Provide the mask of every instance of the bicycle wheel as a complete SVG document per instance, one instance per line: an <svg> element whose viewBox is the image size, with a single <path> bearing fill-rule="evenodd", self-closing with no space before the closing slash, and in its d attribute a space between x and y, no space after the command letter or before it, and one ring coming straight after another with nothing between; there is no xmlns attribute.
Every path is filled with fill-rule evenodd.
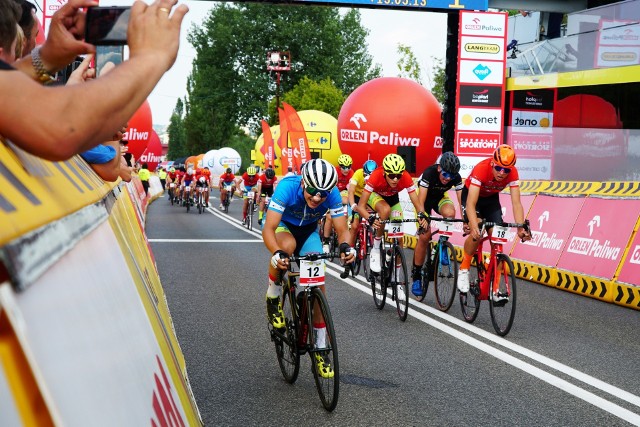
<svg viewBox="0 0 640 427"><path fill-rule="evenodd" d="M198 213L201 214L204 208L203 203L202 197L201 194L198 198L198 204L197 202L198 208Z"/></svg>
<svg viewBox="0 0 640 427"><path fill-rule="evenodd" d="M469 276L470 288L468 293L459 293L460 303L464 319L469 323L474 322L477 317L479 311L480 301L479 297L480 293L477 269L478 268L482 268L483 263L481 262L475 264L478 266L475 270L469 269Z"/></svg>
<svg viewBox="0 0 640 427"><path fill-rule="evenodd" d="M312 292L314 302L312 305L312 319L315 310L320 310L321 316L324 322L326 328L325 343L319 342L316 333L312 334L313 347L309 354L311 358L315 382L321 402L327 411L333 411L337 405L339 393L339 364L337 343L331 313L324 293L318 288L314 288ZM333 371L333 376L324 376L319 373L319 364L320 360L323 364L325 368L328 363Z"/></svg>
<svg viewBox="0 0 640 427"><path fill-rule="evenodd" d="M191 203L191 197L189 197L191 196L187 197L186 204L186 212L188 213L190 209Z"/></svg>
<svg viewBox="0 0 640 427"><path fill-rule="evenodd" d="M503 254L497 254L497 270L491 280L489 300L491 320L495 330L498 335L503 336L507 335L512 326L516 309L516 278L513 263L507 255ZM499 280L497 284L493 283L495 279Z"/></svg>
<svg viewBox="0 0 640 427"><path fill-rule="evenodd" d="M247 212L246 222L246 226L248 230L252 230L253 210L253 204L250 200Z"/></svg>
<svg viewBox="0 0 640 427"><path fill-rule="evenodd" d="M354 247L356 253L354 261L352 264L352 276L354 277L358 275L359 274L362 262L361 253L361 244L360 240L359 235L357 235Z"/></svg>
<svg viewBox="0 0 640 427"><path fill-rule="evenodd" d="M415 297L418 302L422 302L426 297L428 290L430 278L428 274L431 268L430 265L431 261L429 257L429 253L427 253L427 257L423 266L420 271L420 275L422 295ZM412 281L413 283L413 276Z"/></svg>
<svg viewBox="0 0 640 427"><path fill-rule="evenodd" d="M438 307L441 311L448 311L452 304L454 299L457 286L458 266L455 250L452 244L447 241L443 241L438 247L434 262L434 288L436 303Z"/></svg>
<svg viewBox="0 0 640 427"><path fill-rule="evenodd" d="M398 315L401 321L406 321L408 313L409 303L408 281L406 261L402 247L398 246L395 246L395 252L389 268L394 268L391 274L391 281L396 290L396 306ZM400 266L397 265L398 257L400 260Z"/></svg>
<svg viewBox="0 0 640 427"><path fill-rule="evenodd" d="M369 267L369 275L368 280L371 286L375 306L381 311L385 306L387 290L386 273L383 271L377 274L371 272ZM380 255L384 258L384 254Z"/></svg>
<svg viewBox="0 0 640 427"><path fill-rule="evenodd" d="M295 291L287 286L283 290L283 296L282 307L285 319L285 328L282 334L274 335L274 340L278 362L283 376L288 383L292 384L296 381L299 371L300 361L300 357L297 346L297 312L294 307L295 301Z"/></svg>

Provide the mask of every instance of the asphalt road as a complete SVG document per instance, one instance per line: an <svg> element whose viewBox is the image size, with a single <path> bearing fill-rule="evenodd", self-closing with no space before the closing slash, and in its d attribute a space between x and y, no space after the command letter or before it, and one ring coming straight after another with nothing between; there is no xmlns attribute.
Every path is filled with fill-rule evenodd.
<svg viewBox="0 0 640 427"><path fill-rule="evenodd" d="M240 227L241 201L234 199L228 216L213 208L202 214L169 205L167 198L159 198L148 209L146 229L159 270L180 345L185 356L190 382L204 422L207 426L323 425L354 426L605 426L640 425L640 321L639 312L533 283L519 280L517 311L513 328L506 338L498 337L493 331L486 302L481 305L479 317L472 326L463 320L457 299L447 314L435 309L432 286L424 303L412 302L406 323L399 322L394 305L387 304L381 312L375 308L369 286L361 279L340 280L338 265L332 264L328 270L327 292L337 334L341 373L340 399L334 413L325 412L316 392L309 357L302 357L300 376L294 385L287 384L282 378L266 324L265 297L269 254L258 233Z"/></svg>

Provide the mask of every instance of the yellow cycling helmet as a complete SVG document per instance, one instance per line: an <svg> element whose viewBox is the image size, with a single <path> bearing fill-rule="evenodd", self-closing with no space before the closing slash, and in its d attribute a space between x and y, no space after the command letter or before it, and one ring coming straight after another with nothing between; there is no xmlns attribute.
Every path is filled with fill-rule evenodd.
<svg viewBox="0 0 640 427"><path fill-rule="evenodd" d="M347 168L351 166L353 162L352 157L347 154L343 154L339 156L337 161L339 166Z"/></svg>
<svg viewBox="0 0 640 427"><path fill-rule="evenodd" d="M246 172L249 176L253 176L256 175L257 171L257 169L255 167L251 166L252 167L248 167Z"/></svg>
<svg viewBox="0 0 640 427"><path fill-rule="evenodd" d="M403 172L406 168L404 159L397 154L389 154L384 157L382 164L383 168L385 172L395 174L399 174Z"/></svg>

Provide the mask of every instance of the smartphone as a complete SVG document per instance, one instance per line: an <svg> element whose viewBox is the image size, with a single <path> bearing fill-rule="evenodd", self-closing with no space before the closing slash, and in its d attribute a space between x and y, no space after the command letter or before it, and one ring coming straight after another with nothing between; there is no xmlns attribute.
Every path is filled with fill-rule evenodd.
<svg viewBox="0 0 640 427"><path fill-rule="evenodd" d="M122 6L98 7L91 7L87 9L86 18L85 41L94 45L113 46L127 45L127 31L130 13L130 6Z"/></svg>

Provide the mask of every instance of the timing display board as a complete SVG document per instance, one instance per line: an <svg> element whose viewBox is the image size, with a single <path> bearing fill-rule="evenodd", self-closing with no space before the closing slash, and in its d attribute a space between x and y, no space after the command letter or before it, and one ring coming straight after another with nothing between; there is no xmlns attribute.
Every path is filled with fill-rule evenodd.
<svg viewBox="0 0 640 427"><path fill-rule="evenodd" d="M469 10L484 11L488 10L488 0L291 0L286 3L304 3L327 4L341 6L355 6L381 8L406 9L427 9L435 11Z"/></svg>

